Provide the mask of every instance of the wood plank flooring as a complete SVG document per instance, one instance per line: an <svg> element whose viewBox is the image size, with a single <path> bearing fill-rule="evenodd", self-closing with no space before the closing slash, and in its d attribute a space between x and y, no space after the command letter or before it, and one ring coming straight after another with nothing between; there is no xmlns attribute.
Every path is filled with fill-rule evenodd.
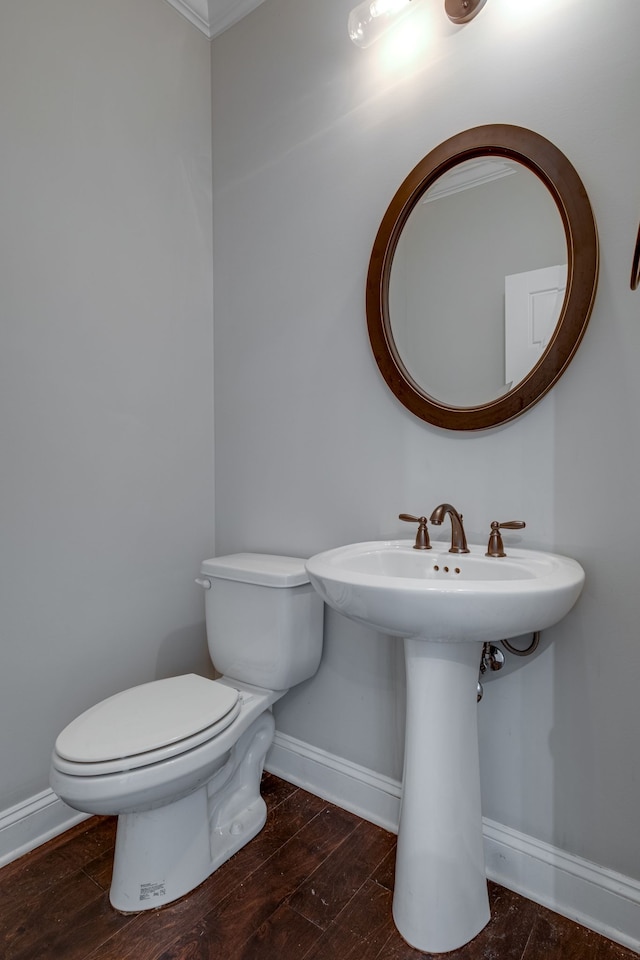
<svg viewBox="0 0 640 960"><path fill-rule="evenodd" d="M263 775L263 792L269 812L264 830L189 896L161 910L126 916L111 909L108 896L116 820L94 817L0 870L0 956L5 960L277 960L427 960L432 956L410 948L397 933L391 917L395 836L270 774ZM470 944L445 956L450 960L636 960L638 955L494 884L489 884L493 920Z"/></svg>

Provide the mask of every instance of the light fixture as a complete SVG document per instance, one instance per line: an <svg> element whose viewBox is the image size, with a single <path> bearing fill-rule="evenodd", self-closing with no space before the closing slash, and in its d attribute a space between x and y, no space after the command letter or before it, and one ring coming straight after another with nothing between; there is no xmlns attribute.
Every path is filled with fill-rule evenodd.
<svg viewBox="0 0 640 960"><path fill-rule="evenodd" d="M477 15L484 5L487 0L445 0L445 11L450 20L455 23L465 23L470 21Z"/></svg>
<svg viewBox="0 0 640 960"><path fill-rule="evenodd" d="M357 45L363 48L367 47L378 39L394 24L400 19L400 15L406 11L411 0L364 0L358 6L351 10L348 20L348 29L351 40Z"/></svg>
<svg viewBox="0 0 640 960"><path fill-rule="evenodd" d="M360 4L351 10L348 20L348 30L351 40L357 45L363 48L368 47L378 39L408 11L412 0L364 0ZM444 0L445 12L451 21L458 24L465 23L473 19L484 5L487 0Z"/></svg>

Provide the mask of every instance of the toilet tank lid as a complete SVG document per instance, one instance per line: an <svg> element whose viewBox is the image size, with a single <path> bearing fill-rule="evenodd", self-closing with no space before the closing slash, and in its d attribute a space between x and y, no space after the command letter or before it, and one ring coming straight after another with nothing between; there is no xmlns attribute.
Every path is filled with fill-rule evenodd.
<svg viewBox="0 0 640 960"><path fill-rule="evenodd" d="M239 553L213 558L203 561L200 572L208 577L274 587L293 587L309 583L309 578L305 568L305 560L299 558L253 553Z"/></svg>

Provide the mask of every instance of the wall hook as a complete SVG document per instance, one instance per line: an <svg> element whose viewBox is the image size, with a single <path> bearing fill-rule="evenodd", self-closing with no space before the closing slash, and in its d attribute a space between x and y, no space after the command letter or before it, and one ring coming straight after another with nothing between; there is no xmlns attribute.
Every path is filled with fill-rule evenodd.
<svg viewBox="0 0 640 960"><path fill-rule="evenodd" d="M640 228L639 226L633 258L632 265L630 286L632 290L636 290L640 284Z"/></svg>

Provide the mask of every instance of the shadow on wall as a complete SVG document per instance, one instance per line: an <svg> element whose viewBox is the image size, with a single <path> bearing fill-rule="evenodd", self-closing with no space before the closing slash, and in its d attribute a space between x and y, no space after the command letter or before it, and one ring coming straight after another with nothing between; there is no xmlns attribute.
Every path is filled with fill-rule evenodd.
<svg viewBox="0 0 640 960"><path fill-rule="evenodd" d="M203 619L202 621L173 632L167 635L162 642L158 652L155 675L155 679L162 679L187 673L195 673L213 679L217 676L210 657L208 649L205 623Z"/></svg>

